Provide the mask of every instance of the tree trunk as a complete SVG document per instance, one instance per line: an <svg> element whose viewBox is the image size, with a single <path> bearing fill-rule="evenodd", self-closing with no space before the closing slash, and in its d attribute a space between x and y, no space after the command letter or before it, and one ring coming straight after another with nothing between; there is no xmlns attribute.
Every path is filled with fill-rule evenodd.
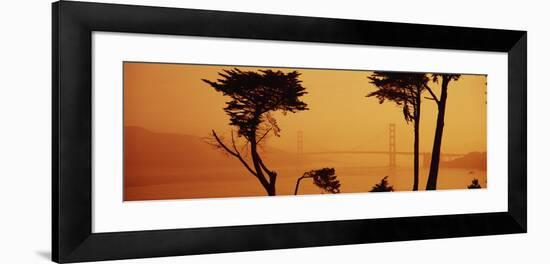
<svg viewBox="0 0 550 264"><path fill-rule="evenodd" d="M260 164L260 157L258 153L257 152L257 146L256 139L251 137L249 140L250 144L250 148L251 152L252 162L258 178L269 196L274 196L276 195L275 188L274 180L273 180L269 182L267 181Z"/></svg>
<svg viewBox="0 0 550 264"><path fill-rule="evenodd" d="M275 179L277 178L272 178L270 184L268 191L268 195L271 196L276 196L276 189L275 184L276 180Z"/></svg>
<svg viewBox="0 0 550 264"><path fill-rule="evenodd" d="M296 183L294 195L297 195L299 187L301 180L305 178L303 175L302 177L298 178L297 182Z"/></svg>
<svg viewBox="0 0 550 264"><path fill-rule="evenodd" d="M413 191L417 191L418 190L419 180L419 144L420 138L419 140L420 130L420 105L418 105L417 115L416 116L414 122L414 176Z"/></svg>
<svg viewBox="0 0 550 264"><path fill-rule="evenodd" d="M420 128L421 106L421 92L420 88L416 88L418 89L416 99L416 103L414 121L414 174L413 191L417 191L418 190L419 180L419 154ZM419 87L421 86L416 86Z"/></svg>
<svg viewBox="0 0 550 264"><path fill-rule="evenodd" d="M430 170L426 187L426 190L436 190L437 186L437 181L439 166L443 133L445 114L447 95L447 89L450 81L443 76L441 95L438 104L438 113L433 145L431 162L430 166Z"/></svg>

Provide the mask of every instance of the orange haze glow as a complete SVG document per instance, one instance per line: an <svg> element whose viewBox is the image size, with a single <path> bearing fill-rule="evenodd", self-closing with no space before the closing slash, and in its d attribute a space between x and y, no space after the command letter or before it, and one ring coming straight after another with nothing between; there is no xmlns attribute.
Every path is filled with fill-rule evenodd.
<svg viewBox="0 0 550 264"><path fill-rule="evenodd" d="M153 63L124 62L124 201L143 200L259 196L267 195L258 180L247 171L237 159L208 144L212 129L229 139L233 128L229 124L229 118L223 109L229 98L216 91L200 79L217 80L222 69L230 69L236 66L223 66ZM259 69L280 70L284 72L297 71L301 74L299 78L308 93L301 98L308 106L309 110L284 115L279 112L273 114L281 130L280 137L268 135L260 152L268 166L277 172L277 195L293 195L296 181L305 171L323 167L334 167L341 186L341 193L367 192L386 175L396 191L411 191L413 176L413 155L405 154L397 156L397 168L388 168L388 153L359 153L371 151L387 152L389 147L389 125L396 124L396 152L413 153L414 128L404 120L402 109L392 102L379 103L376 98L365 96L377 88L366 79L372 71L257 67L237 67L242 71L255 71ZM486 169L484 165L486 152L486 75L462 75L461 79L450 83L441 153L459 155L442 158L437 189L465 189L476 177L482 187L486 187ZM420 153L428 153L432 151L438 106L432 101L423 98L420 133ZM470 156L482 158L482 166L477 163L456 167L444 165L454 158ZM319 194L323 192L309 179L303 179L298 194ZM422 155L420 161L420 189L425 189L429 166L425 166ZM438 84L430 83L436 93L440 90Z"/></svg>

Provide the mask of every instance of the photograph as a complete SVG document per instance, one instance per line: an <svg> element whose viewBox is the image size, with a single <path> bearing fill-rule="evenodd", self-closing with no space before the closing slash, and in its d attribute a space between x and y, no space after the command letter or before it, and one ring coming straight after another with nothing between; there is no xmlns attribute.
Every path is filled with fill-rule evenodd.
<svg viewBox="0 0 550 264"><path fill-rule="evenodd" d="M549 158L550 141L548 63L550 57L549 10L544 1L508 2L497 7L491 1L460 1L451 5L436 0L338 1L275 1L27 0L5 2L2 11L2 68L0 113L4 113L0 130L2 225L0 264L96 263L145 264L172 263L272 264L295 263L333 264L398 263L446 264L493 263L529 263L528 258L549 264L550 225Z"/></svg>
<svg viewBox="0 0 550 264"><path fill-rule="evenodd" d="M406 72L370 69L329 69L234 65L216 65L181 63L123 61L123 201L299 195L331 195L353 193L435 191L485 189L489 184L487 178L487 74L468 73Z"/></svg>

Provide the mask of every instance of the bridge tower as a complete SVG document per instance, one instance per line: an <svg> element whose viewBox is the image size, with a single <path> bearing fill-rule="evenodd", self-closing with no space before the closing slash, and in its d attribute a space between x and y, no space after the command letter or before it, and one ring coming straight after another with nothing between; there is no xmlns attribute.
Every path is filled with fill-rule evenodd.
<svg viewBox="0 0 550 264"><path fill-rule="evenodd" d="M296 168L299 174L302 170L303 156L303 131L299 130L297 132L297 148L296 167Z"/></svg>
<svg viewBox="0 0 550 264"><path fill-rule="evenodd" d="M389 126L389 167L391 168L395 168L396 166L396 128L394 123L390 123Z"/></svg>

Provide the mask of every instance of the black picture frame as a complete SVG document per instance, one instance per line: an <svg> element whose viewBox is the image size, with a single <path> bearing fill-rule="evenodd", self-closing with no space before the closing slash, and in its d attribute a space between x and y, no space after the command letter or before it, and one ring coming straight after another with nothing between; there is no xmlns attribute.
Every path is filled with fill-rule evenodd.
<svg viewBox="0 0 550 264"><path fill-rule="evenodd" d="M527 232L527 37L527 32L519 31L351 20L199 10L61 1L53 3L52 38L52 121L52 260L60 263L243 251L427 239L520 233ZM92 233L92 46L91 37L93 31L123 32L272 40L445 49L506 52L508 57L508 210L504 212L336 221L143 231L130 232Z"/></svg>

